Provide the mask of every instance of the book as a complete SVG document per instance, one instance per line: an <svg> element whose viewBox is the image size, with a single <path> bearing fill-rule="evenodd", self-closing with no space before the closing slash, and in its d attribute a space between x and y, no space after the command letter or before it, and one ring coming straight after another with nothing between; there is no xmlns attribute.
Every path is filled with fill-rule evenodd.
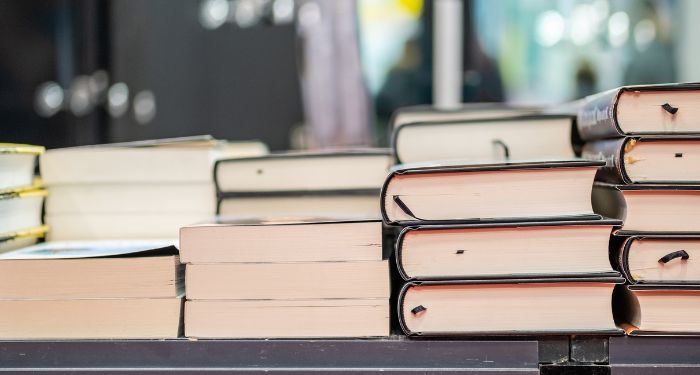
<svg viewBox="0 0 700 375"><path fill-rule="evenodd" d="M396 259L399 272L405 280L472 279L585 276L620 276L611 267L608 252L609 239L612 229L621 223L615 220L589 220L585 221L564 221L509 223L493 223L462 225L434 225L407 227L402 230L396 242Z"/></svg>
<svg viewBox="0 0 700 375"><path fill-rule="evenodd" d="M169 214L190 213L195 215L211 217L216 211L215 187L210 183L150 183L146 184L130 183L88 184L71 184L50 186L51 191L46 200L45 210L51 215L88 215L131 214L135 213L144 214Z"/></svg>
<svg viewBox="0 0 700 375"><path fill-rule="evenodd" d="M134 298L88 299L26 300L0 300L0 339L7 340L72 339L155 339L178 338L182 305L182 297L172 297L170 298Z"/></svg>
<svg viewBox="0 0 700 375"><path fill-rule="evenodd" d="M389 128L394 129L406 124L419 123L453 121L459 121L475 119L498 118L534 114L539 113L542 109L537 107L517 106L500 103L465 103L458 107L453 109L440 109L430 105L421 105L402 107L398 109L393 113L389 123Z"/></svg>
<svg viewBox="0 0 700 375"><path fill-rule="evenodd" d="M33 245L41 238L45 237L48 227L43 225L37 227L24 230L19 230L2 233L0 233L0 256L4 253Z"/></svg>
<svg viewBox="0 0 700 375"><path fill-rule="evenodd" d="M389 281L389 267L387 261L372 261L306 262L282 263L229 263L207 264L188 264L186 268L186 287L188 300L209 300L222 299L245 300L335 299L390 298Z"/></svg>
<svg viewBox="0 0 700 375"><path fill-rule="evenodd" d="M394 129L393 142L397 163L410 163L440 160L488 160L501 161L509 159L518 160L551 159L569 159L575 156L571 144L573 121L572 116L554 115L528 115L522 116L465 120L448 122L423 122L403 124Z"/></svg>
<svg viewBox="0 0 700 375"><path fill-rule="evenodd" d="M619 185L596 183L593 189L592 202L595 212L603 216L622 220L621 233L653 232L660 233L700 233L700 223L696 219L700 213L700 185L653 185L647 184Z"/></svg>
<svg viewBox="0 0 700 375"><path fill-rule="evenodd" d="M223 197L218 201L217 211L219 216L234 220L261 219L311 218L316 217L335 218L339 220L348 219L380 219L379 207L377 203L379 199L379 188L363 190L325 191L307 192L292 192L252 193L248 195L242 195L231 197Z"/></svg>
<svg viewBox="0 0 700 375"><path fill-rule="evenodd" d="M177 257L177 249L168 241L101 241L95 242L45 243L0 254L0 338L17 340L40 339L107 339L130 338L154 339L175 338L179 334L183 295L182 282L182 270Z"/></svg>
<svg viewBox="0 0 700 375"><path fill-rule="evenodd" d="M20 144L0 143L0 193L11 191L22 190L34 186L34 173L37 156L44 152L44 147Z"/></svg>
<svg viewBox="0 0 700 375"><path fill-rule="evenodd" d="M623 282L622 278L607 278L553 279L547 279L410 282L403 287L398 298L399 321L404 332L410 336L467 336L500 335L566 334L619 334L620 330L615 325L611 308L612 295L615 284Z"/></svg>
<svg viewBox="0 0 700 375"><path fill-rule="evenodd" d="M639 285L621 285L615 288L613 310L615 314L615 319L619 326L623 328L628 335L637 336L647 336L670 335L674 336L693 335L700 335L700 319L697 312L700 308L700 286L659 284L655 285L649 284Z"/></svg>
<svg viewBox="0 0 700 375"><path fill-rule="evenodd" d="M605 182L623 184L648 183L670 183L677 184L700 183L700 138L677 136L673 138L645 136L646 137L629 137L589 142L585 144L581 158L606 160L606 166L599 169L596 180Z"/></svg>
<svg viewBox="0 0 700 375"><path fill-rule="evenodd" d="M248 263L295 262L382 261L382 230L381 223L377 221L324 221L324 218L304 221L252 221L190 226L184 227L180 230L181 260L185 263Z"/></svg>
<svg viewBox="0 0 700 375"><path fill-rule="evenodd" d="M175 239L178 235L179 229L183 226L210 221L214 217L214 213L190 212L163 213L145 212L131 212L127 213L54 214L47 213L44 218L46 224L51 228L46 238L51 241L62 241L126 240Z"/></svg>
<svg viewBox="0 0 700 375"><path fill-rule="evenodd" d="M579 110L577 124L582 140L593 140L633 135L687 134L700 133L700 124L697 120L700 116L700 109L696 106L700 93L700 84L694 83L682 83L680 84L670 84L625 86L587 97Z"/></svg>
<svg viewBox="0 0 700 375"><path fill-rule="evenodd" d="M0 255L0 299L72 299L95 298L159 298L178 297L184 286L184 271L179 261L177 248L165 241L77 241L75 242L47 242Z"/></svg>
<svg viewBox="0 0 700 375"><path fill-rule="evenodd" d="M378 191L391 163L390 151L382 149L317 152L292 152L249 158L225 159L217 162L215 168L215 176L217 189L224 197L252 195L265 192L304 192L327 191L349 191L375 189Z"/></svg>
<svg viewBox="0 0 700 375"><path fill-rule="evenodd" d="M510 162L477 164L445 163L429 163L397 166L388 177L382 189L381 198L382 215L386 223L404 225L432 223L495 221L517 221L600 218L592 210L590 198L593 181L597 168L605 163L601 161L569 160L563 161Z"/></svg>
<svg viewBox="0 0 700 375"><path fill-rule="evenodd" d="M659 235L651 233L623 237L618 247L615 259L617 268L622 272L630 283L651 284L665 283L674 284L700 284L700 269L693 260L700 257L700 237L691 235Z"/></svg>
<svg viewBox="0 0 700 375"><path fill-rule="evenodd" d="M389 306L386 299L315 299L311 300L200 300L185 302L185 336L192 338L333 338L380 337L389 335L390 317Z"/></svg>
<svg viewBox="0 0 700 375"><path fill-rule="evenodd" d="M30 189L32 190L13 191L0 193L0 234L10 234L15 232L27 230L38 227L42 225L42 210L44 199L47 193L42 189Z"/></svg>
<svg viewBox="0 0 700 375"><path fill-rule="evenodd" d="M250 156L265 154L267 150L264 144L255 141L230 143L213 139L209 136L196 136L179 138L73 147L47 150L40 158L40 166L43 180L46 185L113 183L119 184L132 183L181 183L212 182L212 167L215 161L221 158Z"/></svg>
<svg viewBox="0 0 700 375"><path fill-rule="evenodd" d="M385 149L362 149L358 150L311 152L294 152L270 155L261 157L217 161L215 168L215 178L219 200L218 215L242 218L274 218L297 217L375 218L379 216L376 202L381 185L392 162L390 151Z"/></svg>

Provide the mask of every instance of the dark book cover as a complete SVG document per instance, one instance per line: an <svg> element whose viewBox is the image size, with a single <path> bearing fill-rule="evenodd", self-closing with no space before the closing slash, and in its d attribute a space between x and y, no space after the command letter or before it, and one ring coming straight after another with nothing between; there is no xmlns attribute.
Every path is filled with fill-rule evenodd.
<svg viewBox="0 0 700 375"><path fill-rule="evenodd" d="M625 92L634 91L673 91L699 89L700 87L697 83L674 83L670 84L646 85L624 86L584 98L583 103L579 109L577 120L577 125L581 138L586 141L601 139L620 137L628 135L635 135L625 133L620 127L617 117L617 108L620 96ZM653 134L663 134L661 132Z"/></svg>

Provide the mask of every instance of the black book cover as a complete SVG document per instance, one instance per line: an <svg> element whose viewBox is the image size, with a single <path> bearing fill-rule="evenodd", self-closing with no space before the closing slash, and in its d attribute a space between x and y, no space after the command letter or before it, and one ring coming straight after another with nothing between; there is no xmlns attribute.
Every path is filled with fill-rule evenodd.
<svg viewBox="0 0 700 375"><path fill-rule="evenodd" d="M533 227L550 226L566 226L575 225L579 226L592 225L610 225L614 227L621 225L621 221L613 219L601 218L596 220L568 220L546 221L538 221L503 223L483 223L463 224L441 225L417 225L404 227L397 236L395 253L397 269L401 277L406 281L447 280L454 280L456 277L449 275L443 277L426 279L418 277L412 277L407 274L403 265L402 260L403 241L408 232L426 230L449 230L462 229L495 228ZM486 277L481 276L472 278L458 277L462 280L467 279L483 280L502 279L523 280L521 279L563 278L600 277L620 277L620 272L611 271L609 272L593 274L588 273L584 274L579 274L563 273L559 274L497 275Z"/></svg>
<svg viewBox="0 0 700 375"><path fill-rule="evenodd" d="M605 162L598 160L591 160L576 159L572 160L550 161L532 161L491 163L487 164L464 164L459 162L451 163L419 163L407 165L398 165L392 170L382 186L380 197L382 218L387 225L411 226L415 225L436 224L475 223L495 222L499 223L508 222L545 221L578 220L592 220L601 219L601 215L580 215L560 217L500 218L480 218L453 220L421 220L410 213L410 207L400 207L410 216L414 216L415 219L402 221L393 221L389 218L384 204L387 198L387 188L393 177L400 175L418 175L435 173L496 171L505 170L533 169L568 168L603 166Z"/></svg>
<svg viewBox="0 0 700 375"><path fill-rule="evenodd" d="M485 331L475 332L471 331L467 332L432 332L428 333L411 331L406 325L403 312L403 306L405 294L411 287L425 285L467 285L490 284L530 284L537 283L541 284L554 283L600 283L623 284L625 279L621 277L581 277L575 278L539 278L517 279L470 280L448 281L411 281L404 284L398 297L397 308L399 323L406 336L431 337L490 336L519 336L542 335L619 335L623 334L623 329L601 330L593 330L541 331Z"/></svg>
<svg viewBox="0 0 700 375"><path fill-rule="evenodd" d="M586 141L619 137L634 134L626 134L620 127L617 118L617 109L619 98L624 92L645 91L673 91L699 89L700 85L695 83L684 83L681 84L639 85L635 86L625 86L590 96L585 98L577 116L577 125L582 139Z"/></svg>

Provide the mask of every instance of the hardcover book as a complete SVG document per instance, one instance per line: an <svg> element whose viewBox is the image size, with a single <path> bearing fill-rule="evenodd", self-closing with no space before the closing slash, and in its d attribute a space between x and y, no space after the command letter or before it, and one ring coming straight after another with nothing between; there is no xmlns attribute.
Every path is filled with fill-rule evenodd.
<svg viewBox="0 0 700 375"><path fill-rule="evenodd" d="M617 324L624 329L628 335L637 336L695 336L700 335L700 315L696 313L700 308L700 286L694 285L647 284L639 285L619 285L615 290L613 308Z"/></svg>
<svg viewBox="0 0 700 375"><path fill-rule="evenodd" d="M582 140L591 140L638 135L684 134L694 134L700 132L700 124L697 120L700 116L700 108L697 104L700 94L700 84L694 83L684 83L680 84L670 84L626 86L611 90L585 98L584 102L578 113L577 124Z"/></svg>
<svg viewBox="0 0 700 375"><path fill-rule="evenodd" d="M467 225L435 225L406 227L401 231L396 242L396 259L399 272L405 280L469 279L522 278L594 276L620 276L612 268L609 260L608 247L611 231L621 222L614 220L588 220L584 221L565 221L475 224Z"/></svg>
<svg viewBox="0 0 700 375"><path fill-rule="evenodd" d="M601 168L596 176L596 180L610 183L625 184L645 183L650 184L695 184L700 183L700 138L695 137L679 136L673 138L645 136L647 137L630 137L590 142L586 143L583 149L582 158L606 160L606 166Z"/></svg>
<svg viewBox="0 0 700 375"><path fill-rule="evenodd" d="M466 120L449 122L430 122L403 124L394 129L393 144L396 158L399 163L411 163L441 160L502 160L569 159L575 156L571 144L573 121L572 117L559 115L531 115L510 117Z"/></svg>
<svg viewBox="0 0 700 375"><path fill-rule="evenodd" d="M469 336L502 335L567 334L620 334L621 332L615 325L611 308L612 295L615 284L622 283L624 279L614 278L546 279L450 281L438 282L408 282L401 291L398 302L399 321L404 332L411 336Z"/></svg>
<svg viewBox="0 0 700 375"><path fill-rule="evenodd" d="M215 172L216 187L219 200L218 215L242 219L299 217L378 218L377 199L381 185L392 162L389 149L360 149L356 150L273 154L263 157L222 160L216 163Z"/></svg>
<svg viewBox="0 0 700 375"><path fill-rule="evenodd" d="M700 268L696 263L696 259L700 257L700 237L691 235L661 235L648 233L629 236L621 238L615 259L619 270L623 273L630 283L651 284L667 283L672 284L700 284Z"/></svg>
<svg viewBox="0 0 700 375"><path fill-rule="evenodd" d="M455 222L559 220L564 219L595 219L600 217L592 211L590 196L594 177L598 167L605 164L601 161L567 160L563 161L510 162L490 164L431 163L397 166L388 177L382 189L381 200L382 215L386 223L404 225L446 223Z"/></svg>
<svg viewBox="0 0 700 375"><path fill-rule="evenodd" d="M700 185L657 185L645 184L623 185L614 185L602 183L596 183L593 189L592 201L595 212L601 215L622 220L621 233L646 233L650 232L661 233L700 233L700 222L696 219L700 213Z"/></svg>

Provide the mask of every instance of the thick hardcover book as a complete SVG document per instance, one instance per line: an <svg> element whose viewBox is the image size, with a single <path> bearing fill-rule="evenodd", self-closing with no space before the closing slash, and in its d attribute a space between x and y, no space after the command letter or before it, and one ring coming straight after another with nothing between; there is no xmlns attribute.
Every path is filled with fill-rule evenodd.
<svg viewBox="0 0 700 375"><path fill-rule="evenodd" d="M275 154L262 157L222 160L216 163L214 174L219 202L217 211L218 215L242 218L274 218L297 217L378 218L379 214L376 202L381 185L385 178L392 163L391 152L387 149L359 149L353 150L322 152L302 152Z"/></svg>
<svg viewBox="0 0 700 375"><path fill-rule="evenodd" d="M408 282L401 290L398 301L399 322L404 332L410 336L478 336L501 335L584 334L621 334L621 330L615 326L611 309L612 292L615 285L625 281L621 277L598 278L585 277L581 278L547 278L535 279L454 281Z"/></svg>
<svg viewBox="0 0 700 375"><path fill-rule="evenodd" d="M656 184L689 184L700 183L700 137L677 136L672 138L656 136L646 136L644 137L629 137L595 141L586 143L583 149L582 158L591 159L606 160L606 166L599 169L596 180L610 183L625 184L641 183Z"/></svg>
<svg viewBox="0 0 700 375"><path fill-rule="evenodd" d="M543 109L536 107L514 106L501 103L466 103L456 108L450 109L440 109L430 105L421 105L405 107L400 108L393 113L389 123L389 129L393 129L405 124L416 123L454 121L460 121L473 119L498 118L540 113Z"/></svg>
<svg viewBox="0 0 700 375"><path fill-rule="evenodd" d="M562 115L528 115L521 116L490 118L477 118L469 120L442 122L425 122L404 124L395 128L392 142L397 162L402 163L411 163L441 160L506 160L563 159L575 157L571 144L573 117Z"/></svg>
<svg viewBox="0 0 700 375"><path fill-rule="evenodd" d="M657 233L678 234L700 234L700 222L696 219L700 213L700 185L676 185L648 184L616 185L596 182L593 188L592 201L594 211L602 216L614 218L624 221L619 234Z"/></svg>
<svg viewBox="0 0 700 375"><path fill-rule="evenodd" d="M608 248L611 230L622 223L617 220L603 219L599 220L504 223L487 223L464 225L434 225L405 227L400 233L396 242L396 259L399 272L405 280L435 280L557 277L606 276L620 276L610 267Z"/></svg>
<svg viewBox="0 0 700 375"><path fill-rule="evenodd" d="M700 285L676 284L637 284L635 285L618 285L615 289L613 297L613 310L616 323L625 330L626 334L633 336L700 336L700 314L697 313L700 308Z"/></svg>
<svg viewBox="0 0 700 375"><path fill-rule="evenodd" d="M700 124L697 120L700 115L700 110L696 104L700 96L700 83L684 83L682 84L673 84L626 86L611 90L585 98L584 103L579 109L577 124L582 139L591 140L611 138L629 135L674 134L694 134L700 132Z"/></svg>
<svg viewBox="0 0 700 375"><path fill-rule="evenodd" d="M591 208L590 196L594 176L598 167L605 163L601 161L575 160L559 161L509 162L492 164L430 163L397 166L386 179L381 194L382 217L387 224L411 225L465 222L481 222L546 221L566 219L584 219L599 218Z"/></svg>
<svg viewBox="0 0 700 375"><path fill-rule="evenodd" d="M700 267L696 264L695 259L700 257L700 235L662 235L651 233L622 237L615 258L617 268L621 271L630 283L649 284L700 284Z"/></svg>

